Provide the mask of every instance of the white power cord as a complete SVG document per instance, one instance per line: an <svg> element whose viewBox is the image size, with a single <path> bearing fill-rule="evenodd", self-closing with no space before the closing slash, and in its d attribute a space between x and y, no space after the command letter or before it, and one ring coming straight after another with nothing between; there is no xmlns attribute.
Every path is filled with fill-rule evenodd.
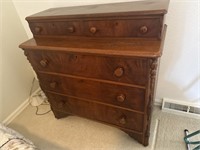
<svg viewBox="0 0 200 150"><path fill-rule="evenodd" d="M52 111L50 110L44 113L38 113L39 109L39 107L37 106L44 105L49 105L48 100L44 92L41 90L38 92L36 93L38 94L32 95L32 93L35 81L35 76L32 81L31 89L30 91L29 98L29 102L32 106L36 107L36 115L44 115Z"/></svg>

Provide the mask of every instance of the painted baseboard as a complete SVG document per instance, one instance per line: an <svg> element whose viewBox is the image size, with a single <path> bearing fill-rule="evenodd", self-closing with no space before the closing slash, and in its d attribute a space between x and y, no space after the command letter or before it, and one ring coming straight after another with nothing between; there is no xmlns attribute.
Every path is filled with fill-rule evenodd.
<svg viewBox="0 0 200 150"><path fill-rule="evenodd" d="M2 121L3 124L6 125L7 125L11 122L25 109L29 104L29 98L28 98L20 105L19 106L19 107L10 114L7 118ZM40 91L40 88L38 88L35 92L34 91L32 95L34 95Z"/></svg>
<svg viewBox="0 0 200 150"><path fill-rule="evenodd" d="M154 105L157 106L162 106L162 99L158 99L156 98L154 102Z"/></svg>

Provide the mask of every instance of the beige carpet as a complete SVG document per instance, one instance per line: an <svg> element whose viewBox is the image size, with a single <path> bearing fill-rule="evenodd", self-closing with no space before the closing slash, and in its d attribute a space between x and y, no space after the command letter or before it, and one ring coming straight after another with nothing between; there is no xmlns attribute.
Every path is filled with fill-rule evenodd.
<svg viewBox="0 0 200 150"><path fill-rule="evenodd" d="M66 118L57 120L53 116L52 112L43 116L36 116L34 107L28 106L9 126L22 134L33 141L41 150L107 150L186 150L185 145L183 141L185 127L191 131L194 131L200 129L200 120L196 119L192 119L185 117L170 114L161 112L159 108L157 107L154 108L151 129L150 145L148 147L144 147L135 141L131 138L125 133L115 128L93 121L74 116L70 116ZM39 112L44 112L49 109L49 106L43 105L39 107Z"/></svg>
<svg viewBox="0 0 200 150"><path fill-rule="evenodd" d="M158 135L156 141L156 150L186 150L186 148L185 144L183 140L184 134L183 130L187 129L191 132L190 133L195 131L200 130L200 119L194 119L187 117L181 116L163 112L159 113L161 111L157 111L159 112L155 113L157 117L155 118L159 119L159 125L157 133ZM200 135L193 137L192 140L196 140L200 141ZM191 148L194 148L193 144L192 146L191 144Z"/></svg>

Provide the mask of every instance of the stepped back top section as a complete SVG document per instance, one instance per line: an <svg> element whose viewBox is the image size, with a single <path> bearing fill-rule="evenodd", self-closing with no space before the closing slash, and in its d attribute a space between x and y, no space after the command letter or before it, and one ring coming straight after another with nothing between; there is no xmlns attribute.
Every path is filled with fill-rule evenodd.
<svg viewBox="0 0 200 150"><path fill-rule="evenodd" d="M56 19L60 18L61 19L72 18L76 19L86 17L86 18L91 17L99 17L112 16L117 13L119 13L123 16L123 13L128 13L131 15L162 15L166 13L167 13L168 8L169 0L142 0L138 1L120 3L114 3L104 4L92 5L80 6L66 7L52 8L35 14L27 17L26 20L29 21L43 20L46 19L46 20L51 19Z"/></svg>
<svg viewBox="0 0 200 150"><path fill-rule="evenodd" d="M28 21L29 25L34 37L41 36L73 36L112 37L119 37L150 38L160 38L163 25L163 18L166 13L168 8L169 0L142 0L138 1L130 2L107 4L79 6L70 7L52 8L27 17L26 20Z"/></svg>

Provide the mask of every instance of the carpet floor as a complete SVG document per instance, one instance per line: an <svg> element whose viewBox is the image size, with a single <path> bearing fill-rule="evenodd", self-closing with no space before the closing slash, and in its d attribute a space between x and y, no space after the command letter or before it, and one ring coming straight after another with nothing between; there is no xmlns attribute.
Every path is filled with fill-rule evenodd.
<svg viewBox="0 0 200 150"><path fill-rule="evenodd" d="M18 117L8 125L31 140L42 150L108 150L186 150L185 144L183 140L184 134L184 129L187 129L191 132L193 132L200 129L200 119L193 119L186 117L162 112L159 107L154 107L152 119L151 130L150 143L148 147L144 147L131 138L125 133L120 130L110 126L86 119L78 117L72 116L65 118L57 120L54 116L52 112L41 116L35 115L36 107L28 106ZM38 108L40 113L50 110L48 105L43 105ZM195 140L200 140L199 135Z"/></svg>

